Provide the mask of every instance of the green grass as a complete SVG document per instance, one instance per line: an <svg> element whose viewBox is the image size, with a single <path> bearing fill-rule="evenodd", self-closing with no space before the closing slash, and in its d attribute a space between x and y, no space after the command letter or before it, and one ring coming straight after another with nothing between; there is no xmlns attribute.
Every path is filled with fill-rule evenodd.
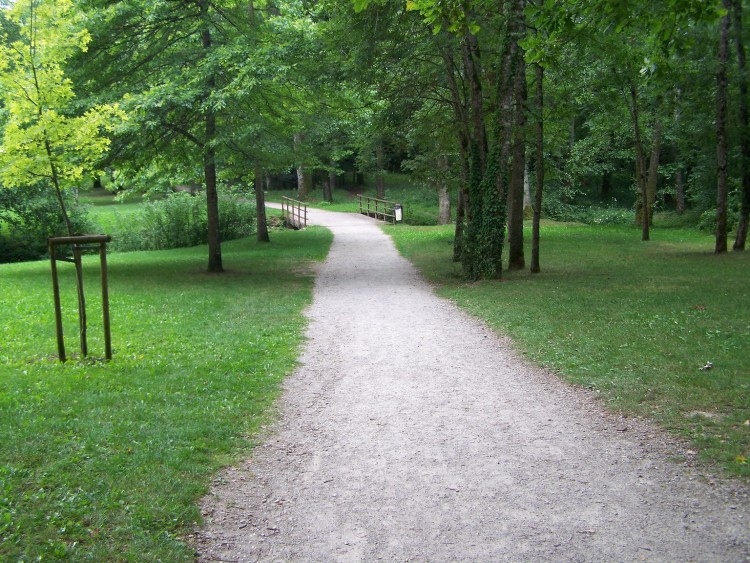
<svg viewBox="0 0 750 563"><path fill-rule="evenodd" d="M226 274L206 274L206 247L161 252L110 254L109 271L114 361L72 359L63 365L53 358L56 353L49 262L0 265L0 560L191 561L193 552L183 540L200 518L197 503L218 467L236 460L250 445L252 435L266 419L282 378L294 368L304 324L301 310L311 299L313 277L308 264L323 258L332 239L328 231L311 227L302 234L291 231L275 232L269 246L248 239L222 244ZM89 317L89 349L92 356L103 355L97 259L88 256L85 263ZM61 264L68 355L75 353L78 347L72 266Z"/></svg>
<svg viewBox="0 0 750 563"><path fill-rule="evenodd" d="M713 255L713 239L690 229L656 229L649 243L640 242L639 231L635 228L547 224L542 229L542 273L532 276L528 271L505 273L502 281L466 284L462 279L459 265L451 263L452 227L385 227L401 249L439 289L440 294L452 299L498 331L512 337L527 357L556 371L571 382L598 390L609 407L632 415L650 417L670 431L689 439L704 464L722 466L729 474L750 477L750 313L750 253ZM713 369L700 371L707 361L713 362Z"/></svg>

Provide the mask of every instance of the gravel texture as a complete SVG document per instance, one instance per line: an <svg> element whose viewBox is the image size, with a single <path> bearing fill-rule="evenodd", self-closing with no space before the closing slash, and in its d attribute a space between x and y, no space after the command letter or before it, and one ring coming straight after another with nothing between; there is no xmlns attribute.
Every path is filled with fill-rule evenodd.
<svg viewBox="0 0 750 563"><path fill-rule="evenodd" d="M221 473L201 506L206 523L193 537L199 561L750 561L750 515L747 484L714 478L689 467L684 446L645 422L604 413L592 393L571 387L516 355L511 344L446 300L437 297L371 218L311 210L310 221L331 228L335 238L328 258L319 269L305 345L297 371L286 380L276 421L248 460Z"/></svg>

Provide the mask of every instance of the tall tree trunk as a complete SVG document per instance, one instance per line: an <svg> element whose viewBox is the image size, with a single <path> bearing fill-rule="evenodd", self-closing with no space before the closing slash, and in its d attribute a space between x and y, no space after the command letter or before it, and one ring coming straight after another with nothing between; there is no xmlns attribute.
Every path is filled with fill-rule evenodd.
<svg viewBox="0 0 750 563"><path fill-rule="evenodd" d="M511 177L508 193L508 238L509 270L520 270L525 268L525 261L523 243L523 224L524 180L526 164L525 159L526 148L525 143L525 133L526 119L525 106L527 97L526 80L526 67L521 53L518 58L514 89L515 106L514 111L514 124L512 156Z"/></svg>
<svg viewBox="0 0 750 563"><path fill-rule="evenodd" d="M482 75L480 52L477 38L469 33L464 38L462 49L465 70L469 84L471 111L471 117L473 129L473 140L478 151L480 172L483 176L487 163L488 142L484 117L481 73Z"/></svg>
<svg viewBox="0 0 750 563"><path fill-rule="evenodd" d="M733 248L734 252L745 250L750 216L750 113L748 107L748 82L742 23L742 0L732 0L733 24L738 66L739 100L741 171L741 177L742 195L739 222Z"/></svg>
<svg viewBox="0 0 750 563"><path fill-rule="evenodd" d="M723 253L727 251L728 226L727 221L727 198L728 194L727 181L727 157L728 149L726 125L727 111L728 84L727 73L729 24L729 15L728 13L721 18L717 76L717 87L716 102L717 106L716 121L717 155L717 221L715 241L715 253ZM723 0L724 9L731 10L730 0Z"/></svg>
<svg viewBox="0 0 750 563"><path fill-rule="evenodd" d="M256 200L257 230L257 242L270 242L265 205L264 186L264 175L263 170L259 162L255 162L255 179L254 183Z"/></svg>
<svg viewBox="0 0 750 563"><path fill-rule="evenodd" d="M462 254L464 246L465 227L468 220L467 213L468 208L467 203L470 177L469 142L465 134L459 130L459 147L460 169L459 186L457 199L456 220L454 236L453 255L453 262L460 262L462 259Z"/></svg>
<svg viewBox="0 0 750 563"><path fill-rule="evenodd" d="M654 136L651 153L649 161L649 168L646 186L646 190L648 201L649 224L653 225L653 216L656 197L658 178L658 170L660 158L661 140L661 121L657 121L654 132Z"/></svg>
<svg viewBox="0 0 750 563"><path fill-rule="evenodd" d="M600 199L602 202L609 200L611 194L612 186L611 182L612 174L610 170L605 170L602 174L601 184Z"/></svg>
<svg viewBox="0 0 750 563"><path fill-rule="evenodd" d="M540 273L540 226L541 212L544 178L543 131L543 112L544 108L543 89L543 83L544 71L542 66L537 64L535 69L536 79L536 111L537 115L536 128L536 148L535 163L536 179L534 208L532 226L532 252L531 265L530 269L532 273Z"/></svg>
<svg viewBox="0 0 750 563"><path fill-rule="evenodd" d="M384 148L382 142L379 142L376 147L376 197L380 199L385 199L384 167Z"/></svg>
<svg viewBox="0 0 750 563"><path fill-rule="evenodd" d="M682 167L678 166L675 176L675 194L676 196L675 209L678 214L682 214L685 210L685 200L684 179L684 175Z"/></svg>
<svg viewBox="0 0 750 563"><path fill-rule="evenodd" d="M336 180L337 176L335 170L331 169L328 173L328 180L324 184L324 199L326 202L333 203L333 193L335 189L336 185ZM334 169L336 166L336 162L331 161L331 165Z"/></svg>
<svg viewBox="0 0 750 563"><path fill-rule="evenodd" d="M523 10L524 0L505 0L504 10L508 16L508 31L505 36L501 59L500 74L497 92L498 107L495 124L495 147L488 157L487 172L482 182L484 199L479 252L479 267L477 272L480 277L489 279L502 277L502 254L507 224L507 200L510 187L511 171L509 166L512 152L514 121L514 95L519 74L517 70L522 57L519 41L523 32Z"/></svg>
<svg viewBox="0 0 750 563"><path fill-rule="evenodd" d="M647 242L650 238L650 215L648 203L646 175L646 167L643 143L640 125L640 116L637 90L635 85L631 84L630 88L631 100L631 117L633 122L635 142L636 162L636 178L638 189L638 197L640 198L641 212L642 240Z"/></svg>
<svg viewBox="0 0 750 563"><path fill-rule="evenodd" d="M297 153L298 162L296 170L297 174L297 195L298 199L303 201L307 199L309 193L308 189L309 185L307 178L307 172L303 157L301 153L301 147L304 140L304 134L300 132L294 135L294 146Z"/></svg>
<svg viewBox="0 0 750 563"><path fill-rule="evenodd" d="M208 272L219 273L224 271L222 261L218 203L216 158L214 144L216 136L216 116L214 111L209 108L205 110L205 135L203 151L204 155L204 176L206 188L208 235L208 250L209 254L208 267ZM207 28L201 32L202 45L207 57L212 46L211 31ZM215 77L211 73L206 82L206 93L207 97L215 88ZM208 2L203 2L202 7L204 21L207 21Z"/></svg>
<svg viewBox="0 0 750 563"><path fill-rule="evenodd" d="M528 211L533 210L532 198L531 191L531 181L529 169L529 161L528 156L525 160L525 164L523 178L523 190L524 194L523 199L523 207L524 217L526 217Z"/></svg>
<svg viewBox="0 0 750 563"><path fill-rule="evenodd" d="M453 262L460 262L464 239L464 230L466 218L466 202L468 190L470 173L469 168L469 131L470 127L467 110L462 100L462 90L459 89L456 77L454 60L450 49L446 48L442 51L448 81L454 117L457 127L457 137L459 148L460 170L460 178L457 199L456 218L453 251Z"/></svg>
<svg viewBox="0 0 750 563"><path fill-rule="evenodd" d="M446 180L449 166L447 156L443 155L437 159L436 166L438 173L438 179L437 183L439 204L439 217L438 221L440 225L446 225L451 223L451 205L448 184Z"/></svg>
<svg viewBox="0 0 750 563"><path fill-rule="evenodd" d="M568 154L572 154L576 138L576 120L575 116L571 116L569 124L568 145Z"/></svg>

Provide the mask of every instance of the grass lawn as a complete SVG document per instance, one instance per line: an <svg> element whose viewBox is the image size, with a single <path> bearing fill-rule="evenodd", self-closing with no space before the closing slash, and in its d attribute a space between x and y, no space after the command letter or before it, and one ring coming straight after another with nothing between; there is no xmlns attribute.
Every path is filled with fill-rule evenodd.
<svg viewBox="0 0 750 563"><path fill-rule="evenodd" d="M497 331L511 336L529 358L554 370L570 381L599 391L609 407L633 415L650 417L672 432L690 439L697 456L703 463L721 465L730 475L750 476L750 252L714 256L712 238L688 229L654 229L651 242L642 243L637 228L571 225L547 223L542 229L541 274L531 276L528 271L505 273L503 281L464 283L459 266L451 262L453 227L385 227L400 248L438 288L438 292L487 322ZM710 360L713 369L700 370Z"/></svg>
<svg viewBox="0 0 750 563"><path fill-rule="evenodd" d="M302 233L286 231L272 233L272 243L266 246L247 239L222 244L225 275L206 274L206 247L161 252L114 254L108 256L114 355L113 362L69 360L64 366L52 357L56 353L49 262L0 265L0 560L191 561L194 553L182 540L200 518L196 504L217 468L236 459L250 446L249 437L271 415L267 412L278 392L280 379L294 368L304 324L301 310L311 299L313 278L308 264L323 259L332 238L327 230L311 228ZM88 256L86 266L90 354L103 355L97 259ZM72 265L61 264L68 355L76 353L78 347Z"/></svg>

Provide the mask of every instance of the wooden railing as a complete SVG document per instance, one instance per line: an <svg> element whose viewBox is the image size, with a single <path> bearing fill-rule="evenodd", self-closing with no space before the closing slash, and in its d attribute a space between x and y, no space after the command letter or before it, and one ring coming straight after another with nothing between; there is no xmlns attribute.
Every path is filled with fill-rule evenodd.
<svg viewBox="0 0 750 563"><path fill-rule="evenodd" d="M282 218L286 226L296 229L302 229L306 228L307 222L307 205L303 202L282 196L281 200L282 210Z"/></svg>
<svg viewBox="0 0 750 563"><path fill-rule="evenodd" d="M401 219L400 213L401 211L401 206L394 202L361 195L358 195L359 201L359 212L374 218L385 221L389 221L394 224Z"/></svg>

